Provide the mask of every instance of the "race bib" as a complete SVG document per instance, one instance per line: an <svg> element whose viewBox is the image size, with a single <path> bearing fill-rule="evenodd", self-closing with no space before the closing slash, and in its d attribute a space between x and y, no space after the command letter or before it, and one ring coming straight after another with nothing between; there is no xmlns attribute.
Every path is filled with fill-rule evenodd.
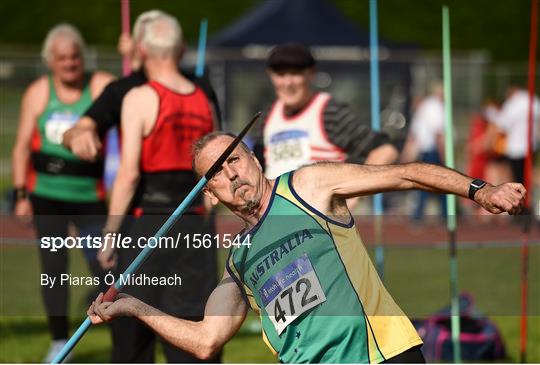
<svg viewBox="0 0 540 365"><path fill-rule="evenodd" d="M268 146L268 155L269 163L275 166L288 166L282 171L288 171L293 170L309 162L310 158L310 151L309 136L306 131L298 130L279 132L271 136Z"/></svg>
<svg viewBox="0 0 540 365"><path fill-rule="evenodd" d="M259 290L260 295L267 313L275 328L279 335L297 318L310 309L326 301L326 297L310 261L306 254L305 254L284 268L283 270L269 278Z"/></svg>
<svg viewBox="0 0 540 365"><path fill-rule="evenodd" d="M55 113L57 112L51 114L51 115L45 124L45 136L48 141L53 144L61 144L62 142L63 134L74 125L79 118L79 116L74 114L68 113Z"/></svg>

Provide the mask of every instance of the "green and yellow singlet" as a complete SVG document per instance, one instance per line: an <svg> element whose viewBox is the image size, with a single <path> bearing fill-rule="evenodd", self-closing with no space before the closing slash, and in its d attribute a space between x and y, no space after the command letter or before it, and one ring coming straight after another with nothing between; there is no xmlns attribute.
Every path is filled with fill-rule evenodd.
<svg viewBox="0 0 540 365"><path fill-rule="evenodd" d="M341 223L326 216L303 201L292 187L292 172L283 175L276 180L269 206L259 223L244 235L243 239L249 239L251 246L240 246L232 248L227 263L227 270L245 293L251 307L260 314L263 330L263 338L282 363L378 363L397 355L412 347L422 343L414 327L383 286L358 233L352 215L348 224Z"/></svg>

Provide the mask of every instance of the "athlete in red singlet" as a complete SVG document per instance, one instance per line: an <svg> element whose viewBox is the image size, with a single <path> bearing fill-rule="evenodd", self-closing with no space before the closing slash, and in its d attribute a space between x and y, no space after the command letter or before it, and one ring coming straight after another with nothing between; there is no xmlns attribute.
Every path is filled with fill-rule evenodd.
<svg viewBox="0 0 540 365"><path fill-rule="evenodd" d="M121 115L121 161L112 192L108 218L105 232L125 232L136 242L141 237L152 237L197 182L191 166L191 147L193 142L213 130L213 113L204 92L178 72L177 65L182 52L181 28L175 18L164 14L148 22L139 43L144 68L150 81L142 86L133 88L124 98ZM144 298L174 316L193 319L202 318L204 311L204 304L216 283L216 251L211 249L187 250L185 242L181 242L175 247L158 247L137 273L152 277L181 277L181 285L128 285L122 290L139 298ZM154 362L154 349L155 335L139 322L124 317L112 326L115 338L112 362L137 363L142 362L149 363ZM192 205L192 210L172 227L167 235L176 238L178 234L192 238L194 233L214 233L210 221L203 215L204 207L202 199ZM116 249L108 246L99 256L102 266L107 269L116 266L117 273L123 272L141 251L140 247ZM200 362L196 358L163 342L165 354L169 362ZM127 219L123 219L126 214L132 215ZM220 358L212 358L213 363Z"/></svg>

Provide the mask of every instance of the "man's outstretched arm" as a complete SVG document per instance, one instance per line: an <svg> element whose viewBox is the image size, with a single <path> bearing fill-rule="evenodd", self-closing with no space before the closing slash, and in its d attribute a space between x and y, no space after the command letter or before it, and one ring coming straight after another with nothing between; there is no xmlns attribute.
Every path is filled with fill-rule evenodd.
<svg viewBox="0 0 540 365"><path fill-rule="evenodd" d="M399 165L376 166L335 163L321 163L300 169L294 175L294 185L297 190L304 191L307 199L311 195L311 201L315 201L319 208L327 212L333 212L334 198L344 199L356 196L370 195L381 192L418 189L433 192L455 194L464 197L468 197L469 186L473 179L456 171L441 166L422 163L414 163ZM507 183L496 186L488 185L475 193L474 200L491 213L503 213L516 214L520 211L526 192L525 188L520 183Z"/></svg>
<svg viewBox="0 0 540 365"><path fill-rule="evenodd" d="M197 322L180 319L166 314L157 309L150 306L135 298L126 295L120 294L114 302L102 302L102 293L87 311L93 324L109 321L118 316L131 316L138 319L171 344L201 359L210 359L230 340L239 329L245 319L248 308L237 285L226 271L222 281L213 291L206 304L204 320Z"/></svg>
<svg viewBox="0 0 540 365"><path fill-rule="evenodd" d="M91 118L87 116L83 116L75 125L64 133L62 143L67 148L74 154L81 159L90 161L94 161L100 152L102 145L97 132L97 123Z"/></svg>

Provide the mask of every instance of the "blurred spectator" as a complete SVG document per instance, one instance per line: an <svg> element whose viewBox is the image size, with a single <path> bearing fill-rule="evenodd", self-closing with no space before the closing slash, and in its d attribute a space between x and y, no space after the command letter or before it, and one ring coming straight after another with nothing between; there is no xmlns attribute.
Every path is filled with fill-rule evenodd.
<svg viewBox="0 0 540 365"><path fill-rule="evenodd" d="M121 111L121 161L112 191L108 218L103 233L127 232L134 240L153 236L179 204L184 200L197 181L191 165L191 150L193 142L213 130L214 126L212 109L204 92L178 71L177 65L184 52L181 29L176 19L164 13L160 13L146 22L140 35L136 32L138 52L149 81L141 86L132 88L124 98ZM140 271L151 277L182 277L182 285L127 285L123 291L151 303L169 314L188 319L195 320L202 318L206 301L217 283L216 246L192 250L187 242L197 234L201 237L213 237L214 231L204 215L203 198L199 197L192 205L188 214L177 221L166 235L173 237L183 237L176 247L159 247L145 262ZM138 321L126 317L113 324L114 336L113 362L132 363L149 363L154 361L155 334ZM98 256L103 268L110 269L115 266L118 274L124 272L140 252L141 248L116 248L109 244ZM197 358L163 341L165 356L169 362L189 363L200 362ZM124 215L133 214L133 218L124 220ZM214 362L219 361L219 356L209 361Z"/></svg>
<svg viewBox="0 0 540 365"><path fill-rule="evenodd" d="M99 159L92 162L86 162L79 159L61 144L63 132L72 126L91 103L112 79L110 74L98 71L88 74L84 73L84 41L78 30L69 24L59 24L49 31L43 44L42 56L50 71L49 75L38 78L27 88L22 99L19 124L12 157L13 181L16 196L15 215L28 219L33 215L38 237L67 237L69 224L74 224L82 236L100 231L100 216L106 213L102 180L103 161ZM53 341L45 360L48 364L67 341L68 335L68 285L57 284L51 287L41 286L42 293ZM64 247L55 252L40 247L41 271L60 283L61 275L67 273L68 249ZM93 274L99 278L103 274L97 262L95 249L84 252Z"/></svg>
<svg viewBox="0 0 540 365"><path fill-rule="evenodd" d="M132 73L110 84L99 97L84 114L74 127L66 131L63 136L63 143L68 148L79 158L91 161L101 155L102 141L107 131L114 127L119 127L122 101L124 97L132 88L143 85L148 81L145 70L142 66L140 53L136 43L140 41L145 24L164 14L161 10L152 10L139 14L133 28L133 38L124 32L119 38L118 49L122 56L127 56L131 58ZM212 103L213 112L218 122L220 122L220 110L216 95L205 73L201 79L187 72L181 72L203 90Z"/></svg>
<svg viewBox="0 0 540 365"><path fill-rule="evenodd" d="M496 126L495 122L501 107L492 101L485 106L482 113L482 117L486 123L486 130L482 139L470 141L471 151L477 151L479 154L482 148L487 158L487 161L483 172L486 181L488 181L492 184L503 184L501 183L512 181L512 172L508 163L504 155L506 148L507 138L506 133Z"/></svg>
<svg viewBox="0 0 540 365"><path fill-rule="evenodd" d="M430 88L430 94L420 101L414 113L409 133L404 149L402 157L402 162L409 162L416 159L426 163L441 165L444 160L444 122L445 118L444 113L444 105L443 100L444 96L442 84L439 82L434 82ZM419 220L423 217L426 203L430 193L423 191L419 191L417 204L413 214L414 220ZM446 216L446 198L444 194L437 194L440 205L440 212L441 216Z"/></svg>
<svg viewBox="0 0 540 365"><path fill-rule="evenodd" d="M127 58L130 62L131 70L137 71L141 69L142 65L141 60L136 50L136 45L134 40L129 33L121 33L118 42L117 48L118 52L123 58ZM158 15L160 11L151 11L144 13L149 15L148 21L151 17ZM139 24L138 27L142 26L141 22L145 22L148 20L139 20Z"/></svg>
<svg viewBox="0 0 540 365"><path fill-rule="evenodd" d="M313 91L312 82L315 71L315 60L307 48L297 44L277 45L271 52L267 61L267 71L275 90L277 99L265 114L264 129L257 132L255 150L258 157L264 161L265 175L270 178L274 178L286 172L294 170L303 165L323 160L346 161L354 163L385 164L394 162L398 155L397 149L390 142L386 134L371 132L370 124L360 120L352 113L347 105L336 101L329 93ZM264 155L260 152L264 148Z"/></svg>
<svg viewBox="0 0 540 365"><path fill-rule="evenodd" d="M486 171L489 161L495 152L494 149L496 147L489 137L490 135L489 131L491 127L490 121L498 112L498 107L496 103L492 101L487 101L483 109L472 117L467 144L467 152L469 156L468 161L469 161L468 174L470 176L485 180Z"/></svg>
<svg viewBox="0 0 540 365"><path fill-rule="evenodd" d="M148 82L147 71L142 63L141 44L145 31L146 25L167 14L159 10L151 10L140 14L135 21L133 29L133 38L124 33L120 36L118 48L122 55L131 57L132 74L111 83L85 113L75 126L64 133L63 142L73 153L83 159L91 161L102 155L102 141L108 131L113 127L120 127L121 117L121 110L126 94L134 88L144 85ZM130 320L122 320L113 325L113 345L112 362L129 362L136 358L143 359L147 362L153 361L153 346L155 339L152 333L148 334L145 328ZM212 101L213 115L219 117L219 110L216 96L206 76L200 79L196 78L192 75L186 75L191 81L199 86ZM212 262L212 266L206 268L206 275L202 280L199 292L203 290L206 283L212 284L215 277L215 260L206 256L215 255L215 250L208 249L205 258ZM138 253L132 251L124 253L116 270L121 272L125 265ZM214 219L213 215L198 226L202 230L212 230L214 225ZM184 268L187 274L196 273L200 266L194 263L188 263ZM185 354L174 350L170 355L166 346L167 358L171 361L183 361L174 357L176 353L183 357ZM159 228L159 223L153 221L153 225L145 227L153 235ZM178 257L178 252L168 257L173 260ZM171 210L169 205L162 213ZM178 263L174 263L175 269L179 269ZM176 311L185 311L185 309L176 308ZM168 267L164 262L161 267ZM175 185L170 183L167 188ZM189 357L188 361L195 361ZM139 341L145 344L140 346ZM170 301L173 306L175 301ZM130 337L132 342L127 341Z"/></svg>
<svg viewBox="0 0 540 365"><path fill-rule="evenodd" d="M505 156L509 164L512 171L513 177L512 181L524 183L524 164L527 153L529 99L528 91L515 85L511 85L507 91L507 97L502 106L500 111L496 116L494 122L500 129L506 133L506 137ZM533 124L534 128L533 135L536 136L540 107L540 101L536 95L533 99L534 110L533 115ZM535 144L536 137L531 141ZM535 150L535 145L532 149Z"/></svg>
<svg viewBox="0 0 540 365"><path fill-rule="evenodd" d="M481 111L472 117L467 146L467 152L469 156L469 162L468 175L477 178L485 180L495 185L511 181L512 177L511 171L509 165L504 157L504 153L506 144L506 135L493 122L496 118L499 111L499 106L494 101L488 100ZM491 215L486 210L475 206L471 200L467 199L462 199L462 203L464 207L471 209L482 215Z"/></svg>

